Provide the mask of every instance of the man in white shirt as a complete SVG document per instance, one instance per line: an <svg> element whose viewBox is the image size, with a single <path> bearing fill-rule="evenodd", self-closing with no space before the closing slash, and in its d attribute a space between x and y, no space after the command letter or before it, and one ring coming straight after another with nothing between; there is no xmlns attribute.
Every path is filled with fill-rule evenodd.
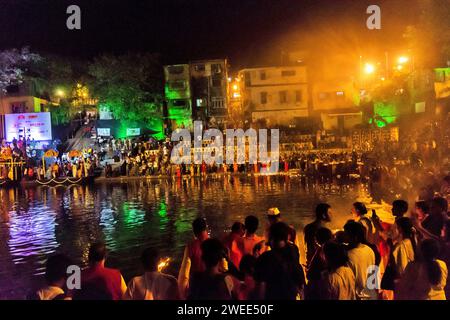
<svg viewBox="0 0 450 320"><path fill-rule="evenodd" d="M49 258L46 263L46 268L45 277L48 285L42 288L36 292L35 298L39 300L66 300L70 299L65 295L64 289L66 285L67 273L67 269L71 264L70 259L60 253Z"/></svg>
<svg viewBox="0 0 450 320"><path fill-rule="evenodd" d="M354 221L348 221L344 227L345 233L347 234L349 241L349 251L348 249L349 266L352 270L355 276L356 284L356 292L359 299L370 299L372 300L377 299L377 292L375 288L369 288L367 284L369 272L375 265L375 253L368 245L364 244L366 241L365 237L366 231L363 225Z"/></svg>

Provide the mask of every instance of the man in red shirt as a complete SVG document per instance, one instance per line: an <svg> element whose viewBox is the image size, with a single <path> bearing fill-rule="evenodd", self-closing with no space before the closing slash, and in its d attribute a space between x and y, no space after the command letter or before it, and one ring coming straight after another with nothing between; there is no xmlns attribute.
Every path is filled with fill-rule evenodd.
<svg viewBox="0 0 450 320"><path fill-rule="evenodd" d="M228 251L230 260L238 269L240 261L242 257L240 250L238 248L238 243L242 238L245 232L245 228L243 224L239 222L236 222L232 225L231 232L226 235L222 241Z"/></svg>
<svg viewBox="0 0 450 320"><path fill-rule="evenodd" d="M89 267L82 271L81 278L81 289L76 291L74 295L74 299L83 300L121 300L127 288L124 280L119 270L105 267L105 264L107 252L106 245L101 242L91 244L89 251Z"/></svg>
<svg viewBox="0 0 450 320"><path fill-rule="evenodd" d="M255 234L257 230L259 225L259 221L257 217L250 215L245 218L245 232L246 230L245 236L238 241L238 247L241 252L241 256L250 255L255 255L254 249L257 244L261 249L257 253L257 257L264 251L265 243L265 239Z"/></svg>
<svg viewBox="0 0 450 320"><path fill-rule="evenodd" d="M202 260L202 255L201 246L202 242L209 238L207 230L207 224L205 219L202 218L198 218L193 221L192 225L195 238L191 241L188 244L185 248L183 259L180 269L178 278L178 282L180 293L181 299L185 299L190 277L194 272L202 272L205 270L205 266Z"/></svg>

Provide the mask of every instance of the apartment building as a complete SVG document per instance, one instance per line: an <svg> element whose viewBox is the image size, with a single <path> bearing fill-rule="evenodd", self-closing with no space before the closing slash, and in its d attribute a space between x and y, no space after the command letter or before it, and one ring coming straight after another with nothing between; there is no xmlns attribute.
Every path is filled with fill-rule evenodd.
<svg viewBox="0 0 450 320"><path fill-rule="evenodd" d="M437 68L433 71L435 71L435 75L434 86L436 97L436 112L445 114L450 113L450 67L445 68Z"/></svg>
<svg viewBox="0 0 450 320"><path fill-rule="evenodd" d="M181 128L192 128L192 100L190 80L190 69L189 64L179 64L177 65L172 65L164 66L165 86L165 94L167 106L167 117L172 129Z"/></svg>
<svg viewBox="0 0 450 320"><path fill-rule="evenodd" d="M269 125L295 126L298 121L304 120L309 116L308 101L308 88L306 67L302 66L288 66L284 67L272 67L252 68L244 69L239 72L239 76L241 87L243 108L246 115L253 122L264 121Z"/></svg>
<svg viewBox="0 0 450 320"><path fill-rule="evenodd" d="M226 59L217 59L213 60L202 60L190 62L190 71L192 95L193 115L195 120L207 121L210 125L215 122L218 126L222 125L226 121L228 114L227 84L228 74L228 63Z"/></svg>
<svg viewBox="0 0 450 320"><path fill-rule="evenodd" d="M47 111L44 108L50 103L49 100L43 99L37 95L30 84L25 83L20 85L12 85L8 87L6 92L0 92L0 139L6 138L5 127L5 115L7 114L30 113Z"/></svg>

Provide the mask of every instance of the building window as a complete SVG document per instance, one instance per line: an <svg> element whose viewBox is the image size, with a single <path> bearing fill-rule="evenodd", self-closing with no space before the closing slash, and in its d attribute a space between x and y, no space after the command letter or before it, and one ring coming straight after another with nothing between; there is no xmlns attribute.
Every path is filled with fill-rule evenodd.
<svg viewBox="0 0 450 320"><path fill-rule="evenodd" d="M260 80L266 80L266 72L264 71L260 71Z"/></svg>
<svg viewBox="0 0 450 320"><path fill-rule="evenodd" d="M213 97L211 101L212 105L213 108L216 109L224 108L224 99L222 98L215 98Z"/></svg>
<svg viewBox="0 0 450 320"><path fill-rule="evenodd" d="M285 77L290 76L294 76L296 75L296 71L294 70L283 70L281 73L282 76Z"/></svg>
<svg viewBox="0 0 450 320"><path fill-rule="evenodd" d="M204 72L205 70L205 65L203 64L198 64L194 66L195 71L200 72Z"/></svg>
<svg viewBox="0 0 450 320"><path fill-rule="evenodd" d="M267 92L261 92L260 95L260 100L261 104L266 104L267 102Z"/></svg>
<svg viewBox="0 0 450 320"><path fill-rule="evenodd" d="M185 100L174 100L172 103L173 107L180 108L186 108L187 106L187 101Z"/></svg>
<svg viewBox="0 0 450 320"><path fill-rule="evenodd" d="M179 81L173 81L169 82L169 89L172 90L182 90L186 89L186 85L185 81L181 80L177 80Z"/></svg>
<svg viewBox="0 0 450 320"><path fill-rule="evenodd" d="M450 80L450 72L448 73L447 74L446 70L435 70L435 82L445 82Z"/></svg>
<svg viewBox="0 0 450 320"><path fill-rule="evenodd" d="M343 99L345 98L345 94L344 91L337 91L336 94L336 98L339 99Z"/></svg>
<svg viewBox="0 0 450 320"><path fill-rule="evenodd" d="M167 68L169 73L172 74L182 74L184 71L184 66L180 65L181 66L170 66Z"/></svg>
<svg viewBox="0 0 450 320"><path fill-rule="evenodd" d="M212 86L213 87L221 87L222 85L222 77L218 76L220 77L212 77L212 82L211 80Z"/></svg>
<svg viewBox="0 0 450 320"><path fill-rule="evenodd" d="M244 73L244 78L245 86L251 86L251 78L250 71L249 73L248 71Z"/></svg>
<svg viewBox="0 0 450 320"><path fill-rule="evenodd" d="M220 73L222 72L222 68L221 64L212 64L211 67L211 72L214 74Z"/></svg>
<svg viewBox="0 0 450 320"><path fill-rule="evenodd" d="M26 102L15 102L11 103L11 109L12 113L26 113L27 109L26 106Z"/></svg>
<svg viewBox="0 0 450 320"><path fill-rule="evenodd" d="M298 104L299 103L302 101L302 91L300 90L296 90L295 93L295 100Z"/></svg>
<svg viewBox="0 0 450 320"><path fill-rule="evenodd" d="M320 92L318 95L319 100L328 100L330 98L330 94L327 92Z"/></svg>
<svg viewBox="0 0 450 320"><path fill-rule="evenodd" d="M287 103L287 92L285 91L280 91L279 93L280 103L282 104Z"/></svg>
<svg viewBox="0 0 450 320"><path fill-rule="evenodd" d="M200 98L201 99L196 99L196 103L197 107L201 107L204 106L205 102L205 100Z"/></svg>

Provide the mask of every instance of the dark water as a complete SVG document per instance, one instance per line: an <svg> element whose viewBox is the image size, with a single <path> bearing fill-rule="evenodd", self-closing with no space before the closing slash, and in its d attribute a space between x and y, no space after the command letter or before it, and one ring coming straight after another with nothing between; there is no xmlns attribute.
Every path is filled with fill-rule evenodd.
<svg viewBox="0 0 450 320"><path fill-rule="evenodd" d="M341 226L345 219L350 218L350 204L357 196L356 187L346 188L335 186L302 184L299 179L286 177L241 177L217 178L209 177L202 180L197 178L178 182L165 180L133 181L126 183L107 183L90 186L81 186L50 188L42 187L27 189L0 189L0 299L23 299L28 292L41 285L46 257L55 252L66 253L82 266L86 264L88 244L96 240L105 240L111 253L106 265L121 269L126 281L140 272L139 257L143 248L151 246L159 248L163 255L172 257L173 261L166 271L175 275L179 266L184 244L192 237L191 222L198 216L206 216L213 236L221 236L234 221L243 220L247 214L254 214L261 218L260 234L265 225L264 214L269 207L279 207L285 221L300 229L312 219L313 208L318 201L328 201L337 213L336 226Z"/></svg>

